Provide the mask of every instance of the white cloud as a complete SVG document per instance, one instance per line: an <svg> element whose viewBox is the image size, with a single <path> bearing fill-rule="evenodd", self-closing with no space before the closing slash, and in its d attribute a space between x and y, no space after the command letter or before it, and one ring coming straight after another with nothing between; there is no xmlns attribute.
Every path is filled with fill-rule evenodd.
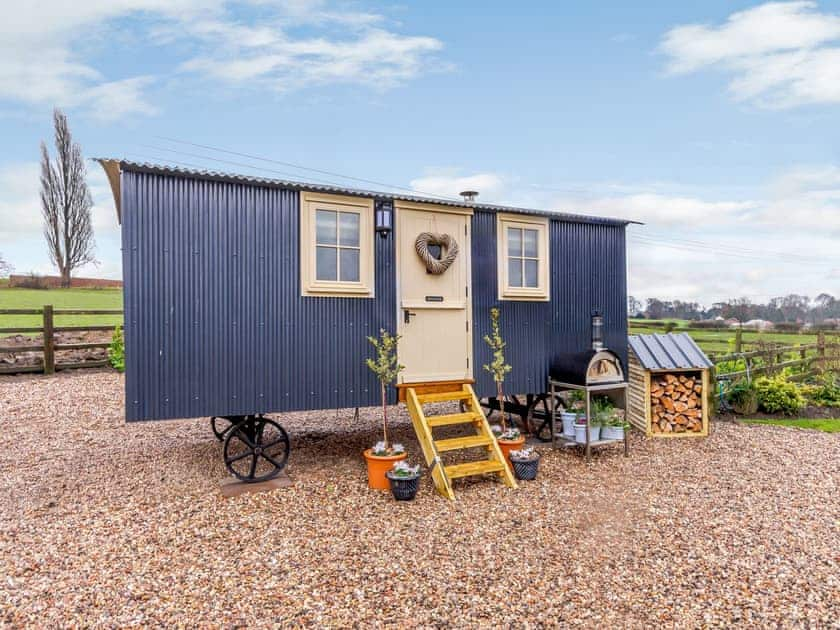
<svg viewBox="0 0 840 630"><path fill-rule="evenodd" d="M40 233L42 224L40 211L39 190L40 168L38 162L11 163L0 167L0 191L4 192L0 200L0 242L8 243L26 234Z"/></svg>
<svg viewBox="0 0 840 630"><path fill-rule="evenodd" d="M814 295L824 291L840 293L836 286L840 265L836 234L840 233L840 166L826 165L791 169L756 190L750 199L689 195L663 183L636 185L596 182L540 187L525 183L515 177L492 172L466 174L455 169L435 170L410 182L416 191L452 197L463 189L480 190L480 201L574 213L639 220L646 224L628 228L630 291L639 298L655 297L695 300L705 304L745 295L757 300L792 292Z"/></svg>
<svg viewBox="0 0 840 630"><path fill-rule="evenodd" d="M772 2L732 14L720 25L689 24L676 27L665 33L659 49L669 57L668 70L674 74L684 74L715 67L731 75L729 90L736 99L772 108L788 108L807 104L840 103L840 15L818 11L817 2L807 1Z"/></svg>
<svg viewBox="0 0 840 630"><path fill-rule="evenodd" d="M501 175L493 173L481 173L470 175L459 175L457 171L447 170L431 170L429 174L410 181L410 186L420 194L424 194L459 199L460 192L470 190L479 192L479 200L489 203L497 202L501 196L505 194L509 187L506 178Z"/></svg>
<svg viewBox="0 0 840 630"><path fill-rule="evenodd" d="M388 89L416 76L430 66L429 57L443 46L439 40L430 37L401 35L385 28L385 16L361 11L339 11L319 0L89 0L77 4L59 0L47 0L37 3L22 3L13 11L4 12L4 20L0 22L0 99L32 105L55 105L80 108L104 122L132 114L147 115L157 112L146 92L165 77L148 75L108 76L87 57L104 56L123 31L133 30L146 45L172 48L171 68L160 73L166 75L178 70L229 83L256 81L280 91L329 83L355 83Z"/></svg>

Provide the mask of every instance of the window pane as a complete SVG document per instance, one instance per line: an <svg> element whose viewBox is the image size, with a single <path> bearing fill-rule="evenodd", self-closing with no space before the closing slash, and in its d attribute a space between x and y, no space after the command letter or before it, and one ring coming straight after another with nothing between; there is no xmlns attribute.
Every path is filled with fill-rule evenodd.
<svg viewBox="0 0 840 630"><path fill-rule="evenodd" d="M538 257L538 246L537 242L538 230L526 229L523 232L523 244L524 256L534 258Z"/></svg>
<svg viewBox="0 0 840 630"><path fill-rule="evenodd" d="M538 287L538 261L534 260L524 259L524 287Z"/></svg>
<svg viewBox="0 0 840 630"><path fill-rule="evenodd" d="M337 212L325 210L316 210L316 243L321 244L337 244Z"/></svg>
<svg viewBox="0 0 840 630"><path fill-rule="evenodd" d="M522 287L522 260L518 258L508 258L508 282L510 287Z"/></svg>
<svg viewBox="0 0 840 630"><path fill-rule="evenodd" d="M339 215L339 243L342 245L359 247L360 218L359 214L352 212L341 212Z"/></svg>
<svg viewBox="0 0 840 630"><path fill-rule="evenodd" d="M517 228L507 228L508 242L508 256L522 256L522 230Z"/></svg>
<svg viewBox="0 0 840 630"><path fill-rule="evenodd" d="M359 250L353 249L343 249L340 250L340 280L345 281L358 282L360 277L360 269Z"/></svg>
<svg viewBox="0 0 840 630"><path fill-rule="evenodd" d="M316 247L316 280L334 281L338 279L337 268L337 249L332 247Z"/></svg>

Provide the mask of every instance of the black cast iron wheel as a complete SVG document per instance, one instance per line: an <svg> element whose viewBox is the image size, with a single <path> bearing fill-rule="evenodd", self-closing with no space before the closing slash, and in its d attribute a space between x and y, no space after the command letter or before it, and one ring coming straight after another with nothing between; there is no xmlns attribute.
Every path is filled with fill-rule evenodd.
<svg viewBox="0 0 840 630"><path fill-rule="evenodd" d="M286 465L290 451L290 442L287 432L274 420L261 416L247 416L229 429L225 439L223 455L226 467L236 478L249 483L269 480L278 475Z"/></svg>
<svg viewBox="0 0 840 630"><path fill-rule="evenodd" d="M216 438L220 441L224 440L226 434L235 424L229 419L225 417L211 417L210 421L211 423L211 428Z"/></svg>

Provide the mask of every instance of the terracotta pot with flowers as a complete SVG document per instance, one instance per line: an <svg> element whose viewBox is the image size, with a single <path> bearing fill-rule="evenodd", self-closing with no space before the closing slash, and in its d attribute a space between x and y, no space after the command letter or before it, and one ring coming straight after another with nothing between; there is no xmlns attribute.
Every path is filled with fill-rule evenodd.
<svg viewBox="0 0 840 630"><path fill-rule="evenodd" d="M395 462L403 460L408 456L401 444L392 444L389 440L387 410L387 387L396 380L397 376L405 368L397 361L397 346L400 336L392 335L383 329L380 333L379 338L368 337L368 341L373 345L376 351L376 357L367 359L366 364L379 380L382 404L383 434L383 439L374 446L363 453L367 463L368 473L368 483L370 488L387 490L391 487L385 474L394 466Z"/></svg>
<svg viewBox="0 0 840 630"><path fill-rule="evenodd" d="M504 401L503 384L505 376L513 368L506 362L504 351L506 344L501 335L499 326L500 312L498 308L491 308L490 312L491 322L491 333L484 336L484 340L493 352L493 359L491 363L483 365L483 369L492 374L497 390L497 395L500 405L501 424L491 427L495 437L504 456L510 466L509 452L519 448L524 444L525 438L515 426L508 427Z"/></svg>

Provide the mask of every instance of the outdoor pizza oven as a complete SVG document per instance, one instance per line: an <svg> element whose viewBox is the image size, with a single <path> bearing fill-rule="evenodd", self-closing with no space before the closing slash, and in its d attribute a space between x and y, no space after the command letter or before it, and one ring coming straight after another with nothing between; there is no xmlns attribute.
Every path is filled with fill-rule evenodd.
<svg viewBox="0 0 840 630"><path fill-rule="evenodd" d="M592 339L591 348L582 352L572 353L564 353L556 355L550 365L550 376L552 380L564 383L583 386L600 385L624 382L625 378L624 370L620 358L612 351L603 346L603 318L596 310L592 317Z"/></svg>

